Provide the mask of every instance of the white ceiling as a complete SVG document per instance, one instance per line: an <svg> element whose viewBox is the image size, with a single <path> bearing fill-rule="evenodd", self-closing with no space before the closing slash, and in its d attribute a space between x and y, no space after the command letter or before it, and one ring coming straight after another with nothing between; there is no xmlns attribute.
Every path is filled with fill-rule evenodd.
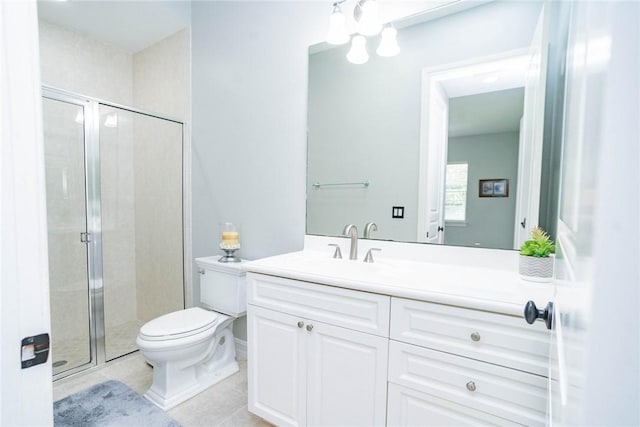
<svg viewBox="0 0 640 427"><path fill-rule="evenodd" d="M191 7L190 1L142 0L117 1L113 0L92 1L86 0L73 0L69 1L38 1L38 12L41 19L68 29L86 36L120 48L130 53L135 53L161 40L190 25Z"/></svg>
<svg viewBox="0 0 640 427"><path fill-rule="evenodd" d="M520 121L523 113L524 99L524 87L484 93L453 98L449 98L449 136L454 137L495 133L519 131Z"/></svg>

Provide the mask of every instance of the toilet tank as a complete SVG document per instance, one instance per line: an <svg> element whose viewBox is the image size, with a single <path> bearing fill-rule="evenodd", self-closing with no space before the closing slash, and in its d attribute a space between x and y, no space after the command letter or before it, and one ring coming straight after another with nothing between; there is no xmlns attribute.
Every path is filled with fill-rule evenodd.
<svg viewBox="0 0 640 427"><path fill-rule="evenodd" d="M224 263L218 262L219 256L198 258L195 259L200 275L200 302L202 306L227 315L235 317L240 317L246 315L246 272L242 270L242 263Z"/></svg>

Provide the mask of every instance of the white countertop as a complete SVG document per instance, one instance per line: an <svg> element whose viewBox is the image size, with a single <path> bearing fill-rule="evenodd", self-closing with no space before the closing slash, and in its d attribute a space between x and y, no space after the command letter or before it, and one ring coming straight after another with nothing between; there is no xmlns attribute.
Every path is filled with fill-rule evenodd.
<svg viewBox="0 0 640 427"><path fill-rule="evenodd" d="M528 282L521 279L516 271L467 265L424 262L385 257L378 252L374 253L375 260L374 264L364 263L361 256L359 260L333 259L327 251L305 250L248 262L242 266L247 271L380 294L426 301L506 314L522 317L525 303L529 300L534 300L538 306L543 307L553 298L553 283L542 283Z"/></svg>

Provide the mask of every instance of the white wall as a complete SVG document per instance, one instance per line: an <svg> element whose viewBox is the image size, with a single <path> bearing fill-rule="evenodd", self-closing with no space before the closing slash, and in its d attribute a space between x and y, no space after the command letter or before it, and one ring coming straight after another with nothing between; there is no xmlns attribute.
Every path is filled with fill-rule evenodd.
<svg viewBox="0 0 640 427"><path fill-rule="evenodd" d="M367 221L375 221L378 226L375 238L415 242L418 220L418 189L422 70L529 47L540 11L540 5L532 2L495 2L428 22L400 29L397 37L402 52L394 58L381 58L374 53L377 38L370 39L370 60L362 65L351 64L344 58L350 46L346 45L316 53L310 57L309 90L309 144L307 233L338 235L346 223L355 223L361 229ZM370 187L312 188L312 182L356 182L365 180L371 181ZM392 219L392 206L405 206L405 219Z"/></svg>
<svg viewBox="0 0 640 427"><path fill-rule="evenodd" d="M55 87L121 104L131 105L133 99L132 56L124 51L78 34L42 20L39 21L41 75L42 83Z"/></svg>
<svg viewBox="0 0 640 427"><path fill-rule="evenodd" d="M475 246L498 249L512 249L516 198L519 137L519 132L505 132L507 133L489 134L449 138L448 149L448 162L468 162L467 211L466 225L462 226L447 225L445 232L445 244ZM479 197L479 179L509 179L509 196L503 198Z"/></svg>

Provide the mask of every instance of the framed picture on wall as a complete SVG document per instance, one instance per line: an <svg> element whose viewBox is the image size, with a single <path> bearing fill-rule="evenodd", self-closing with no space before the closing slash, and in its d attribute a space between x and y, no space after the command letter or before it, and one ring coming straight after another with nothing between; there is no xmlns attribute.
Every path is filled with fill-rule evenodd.
<svg viewBox="0 0 640 427"><path fill-rule="evenodd" d="M479 197L508 197L508 179L484 179L479 181Z"/></svg>

